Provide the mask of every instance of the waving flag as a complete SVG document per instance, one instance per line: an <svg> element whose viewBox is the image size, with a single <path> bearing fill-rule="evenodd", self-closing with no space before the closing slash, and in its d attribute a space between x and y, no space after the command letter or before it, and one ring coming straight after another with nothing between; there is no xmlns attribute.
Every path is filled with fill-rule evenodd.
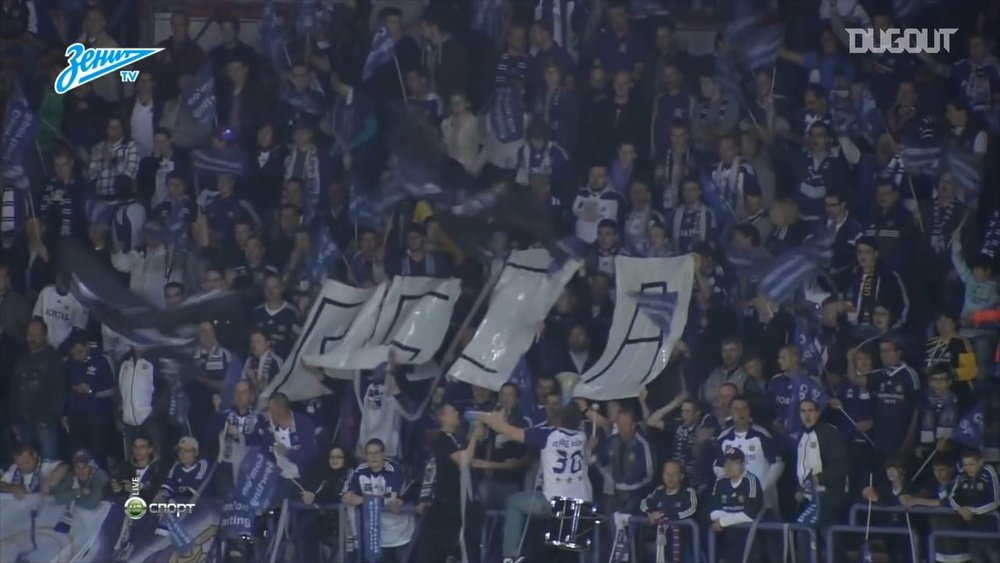
<svg viewBox="0 0 1000 563"><path fill-rule="evenodd" d="M342 252L332 237L329 230L325 224L319 224L312 242L312 253L305 265L305 276L309 281L312 287L321 287L326 278L330 277L329 272L342 257Z"/></svg>
<svg viewBox="0 0 1000 563"><path fill-rule="evenodd" d="M247 164L246 156L240 148L236 147L217 148L213 147L208 148L196 150L192 155L192 163L195 170L204 173L218 175L227 174L237 176L244 176Z"/></svg>
<svg viewBox="0 0 1000 563"><path fill-rule="evenodd" d="M978 448L982 447L985 428L985 402L980 402L962 417L953 433L952 438L955 442L971 448Z"/></svg>
<svg viewBox="0 0 1000 563"><path fill-rule="evenodd" d="M2 132L0 139L0 169L23 168L26 155L32 149L39 123L37 115L33 112L21 87L18 83L13 90L13 94L9 101ZM27 182L16 182L12 185L18 189L27 189Z"/></svg>
<svg viewBox="0 0 1000 563"><path fill-rule="evenodd" d="M286 50L286 38L282 20L277 13L273 0L265 0L262 4L262 10L259 20L258 32L259 36L259 49L269 61L279 67L283 67L289 63Z"/></svg>
<svg viewBox="0 0 1000 563"><path fill-rule="evenodd" d="M773 303L780 305L791 300L798 290L817 277L821 271L832 259L832 247L836 234L836 229L825 227L818 230L816 234L807 239L801 246L790 249L780 255L769 264L761 275L759 286L760 294Z"/></svg>
<svg viewBox="0 0 1000 563"><path fill-rule="evenodd" d="M472 28L483 33L492 39L499 37L503 23L503 11L502 0L472 0L473 4L473 15Z"/></svg>
<svg viewBox="0 0 1000 563"><path fill-rule="evenodd" d="M353 222L360 226L365 228L376 229L381 226L382 221L376 206L371 199L371 195L364 179L363 175L356 171L351 171L351 183L349 189L349 214Z"/></svg>
<svg viewBox="0 0 1000 563"><path fill-rule="evenodd" d="M170 513L165 513L162 518L162 524L165 528L174 547L183 553L187 553L194 541L191 535L181 524L181 519Z"/></svg>
<svg viewBox="0 0 1000 563"><path fill-rule="evenodd" d="M741 54L743 62L748 69L756 69L771 66L775 63L780 49L784 45L785 27L782 22L770 19L761 13L746 13L725 28L724 33L725 40L733 45L734 51Z"/></svg>
<svg viewBox="0 0 1000 563"><path fill-rule="evenodd" d="M669 332L677 304L678 294L675 292L663 293L640 293L636 292L631 294L639 310L666 332Z"/></svg>
<svg viewBox="0 0 1000 563"><path fill-rule="evenodd" d="M372 41L372 46L364 65L362 77L362 81L368 81L379 67L393 60L395 56L395 43L389 34L386 27L382 26L377 31Z"/></svg>
<svg viewBox="0 0 1000 563"><path fill-rule="evenodd" d="M944 148L939 140L930 138L908 141L904 140L899 154L905 170L911 174L937 177L940 173L942 162L945 156Z"/></svg>
<svg viewBox="0 0 1000 563"><path fill-rule="evenodd" d="M981 254L989 257L994 258L1000 245L1000 210L994 210L991 216L986 230L984 236L981 250Z"/></svg>
<svg viewBox="0 0 1000 563"><path fill-rule="evenodd" d="M968 196L975 197L979 193L981 184L981 178L979 161L976 155L957 148L952 148L947 155L947 163L948 169L957 185L963 188Z"/></svg>
<svg viewBox="0 0 1000 563"><path fill-rule="evenodd" d="M759 282L760 293L773 303L780 305L792 299L797 290L817 276L819 272L819 265L810 258L807 250L800 247L785 252L772 263L770 270Z"/></svg>
<svg viewBox="0 0 1000 563"><path fill-rule="evenodd" d="M494 94L493 102L488 116L491 129L499 141L506 143L524 138L524 104L520 91L515 87L500 87Z"/></svg>
<svg viewBox="0 0 1000 563"><path fill-rule="evenodd" d="M217 107L214 75L211 63L206 61L201 67L192 86L184 95L184 100L194 119L203 126L214 126L217 119Z"/></svg>

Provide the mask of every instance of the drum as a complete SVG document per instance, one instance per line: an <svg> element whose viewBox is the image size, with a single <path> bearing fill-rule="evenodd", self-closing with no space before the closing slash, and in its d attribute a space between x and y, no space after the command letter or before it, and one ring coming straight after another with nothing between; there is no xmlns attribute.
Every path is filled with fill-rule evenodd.
<svg viewBox="0 0 1000 563"><path fill-rule="evenodd" d="M601 522L600 517L593 503L579 499L574 499L559 497L555 497L550 500L552 508L552 518L545 533L545 543L550 546L573 551L584 551L590 548L596 537L597 529Z"/></svg>

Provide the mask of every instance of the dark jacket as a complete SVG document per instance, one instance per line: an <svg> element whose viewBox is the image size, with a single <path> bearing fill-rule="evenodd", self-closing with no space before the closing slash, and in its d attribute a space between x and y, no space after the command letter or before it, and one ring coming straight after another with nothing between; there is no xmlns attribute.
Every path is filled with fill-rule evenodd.
<svg viewBox="0 0 1000 563"><path fill-rule="evenodd" d="M55 501L60 504L68 504L75 501L75 506L80 508L95 509L103 499L104 492L109 480L107 473L103 470L95 467L90 478L86 483L81 483L79 488L73 488L77 478L72 471L52 489Z"/></svg>
<svg viewBox="0 0 1000 563"><path fill-rule="evenodd" d="M15 420L24 423L43 423L56 424L62 415L65 404L65 366L59 354L49 345L40 351L33 353L29 351L24 351L15 363L11 383L11 412Z"/></svg>
<svg viewBox="0 0 1000 563"><path fill-rule="evenodd" d="M153 458L140 483L140 495L148 504L156 496L167 477L168 467L158 458ZM114 480L122 483L122 490L120 494L127 496L132 496L132 480L137 474L135 464L131 461L127 464L122 464L115 473Z"/></svg>
<svg viewBox="0 0 1000 563"><path fill-rule="evenodd" d="M850 470L850 460L841 435L835 426L825 423L818 423L812 429L817 436L823 469L818 475L818 485L833 495L844 495L847 489L847 481Z"/></svg>

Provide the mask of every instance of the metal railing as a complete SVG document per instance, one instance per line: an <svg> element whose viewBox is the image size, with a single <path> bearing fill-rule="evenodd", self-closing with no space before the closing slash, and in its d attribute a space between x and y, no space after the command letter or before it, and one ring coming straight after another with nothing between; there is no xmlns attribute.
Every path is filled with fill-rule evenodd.
<svg viewBox="0 0 1000 563"><path fill-rule="evenodd" d="M957 530L937 530L930 533L927 542L928 557L936 553L936 546L937 538L940 537L960 539L989 540L1000 543L1000 536L993 533L969 531Z"/></svg>
<svg viewBox="0 0 1000 563"><path fill-rule="evenodd" d="M693 556L690 560L694 563L701 563L702 559L700 527L695 519L686 519L682 520L672 520L669 524L689 529L689 533L685 543L686 547L690 549ZM656 525L650 522L648 518L641 516L631 516L629 520L630 557L628 561L642 561L642 557L637 557L635 550L639 546L638 535L642 529L656 527Z"/></svg>
<svg viewBox="0 0 1000 563"><path fill-rule="evenodd" d="M735 529L753 530L756 537L756 532L763 531L767 532L802 533L806 534L808 540L811 546L815 546L817 539L817 533L815 529L804 524L792 523L770 522L757 522L756 524L752 523L740 524L727 527L726 530ZM710 528L708 538L708 561L711 562L717 561L717 552L716 539L717 533L714 528ZM819 563L818 549L809 549L809 561L812 563ZM758 536L749 541L758 541Z"/></svg>
<svg viewBox="0 0 1000 563"><path fill-rule="evenodd" d="M874 513L905 513L934 516L958 516L953 508L947 507L912 507L908 508L901 506L881 506L873 504L870 509ZM857 503L850 509L849 522L849 526L857 526L864 522L860 522L859 514L863 513L866 514L869 507L868 503ZM997 531L1000 532L1000 513L994 512L984 516L988 516L996 521Z"/></svg>
<svg viewBox="0 0 1000 563"><path fill-rule="evenodd" d="M837 545L834 541L837 534L853 534L862 535L866 534L891 535L907 536L909 539L911 535L910 529L884 526L873 526L869 528L865 526L835 525L829 527L826 532L827 561L831 563L835 563L835 553L833 547ZM916 543L911 537L911 545L916 545Z"/></svg>

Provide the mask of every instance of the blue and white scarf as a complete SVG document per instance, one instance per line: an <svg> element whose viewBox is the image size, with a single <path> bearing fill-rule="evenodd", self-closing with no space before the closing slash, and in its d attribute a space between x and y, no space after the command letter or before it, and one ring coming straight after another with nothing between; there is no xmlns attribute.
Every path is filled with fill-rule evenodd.
<svg viewBox="0 0 1000 563"><path fill-rule="evenodd" d="M29 493L39 493L41 489L40 475L41 471L41 460L39 459L36 463L35 469L31 474L31 479L25 485L24 475L20 468L15 464L11 482L11 484L22 488Z"/></svg>

